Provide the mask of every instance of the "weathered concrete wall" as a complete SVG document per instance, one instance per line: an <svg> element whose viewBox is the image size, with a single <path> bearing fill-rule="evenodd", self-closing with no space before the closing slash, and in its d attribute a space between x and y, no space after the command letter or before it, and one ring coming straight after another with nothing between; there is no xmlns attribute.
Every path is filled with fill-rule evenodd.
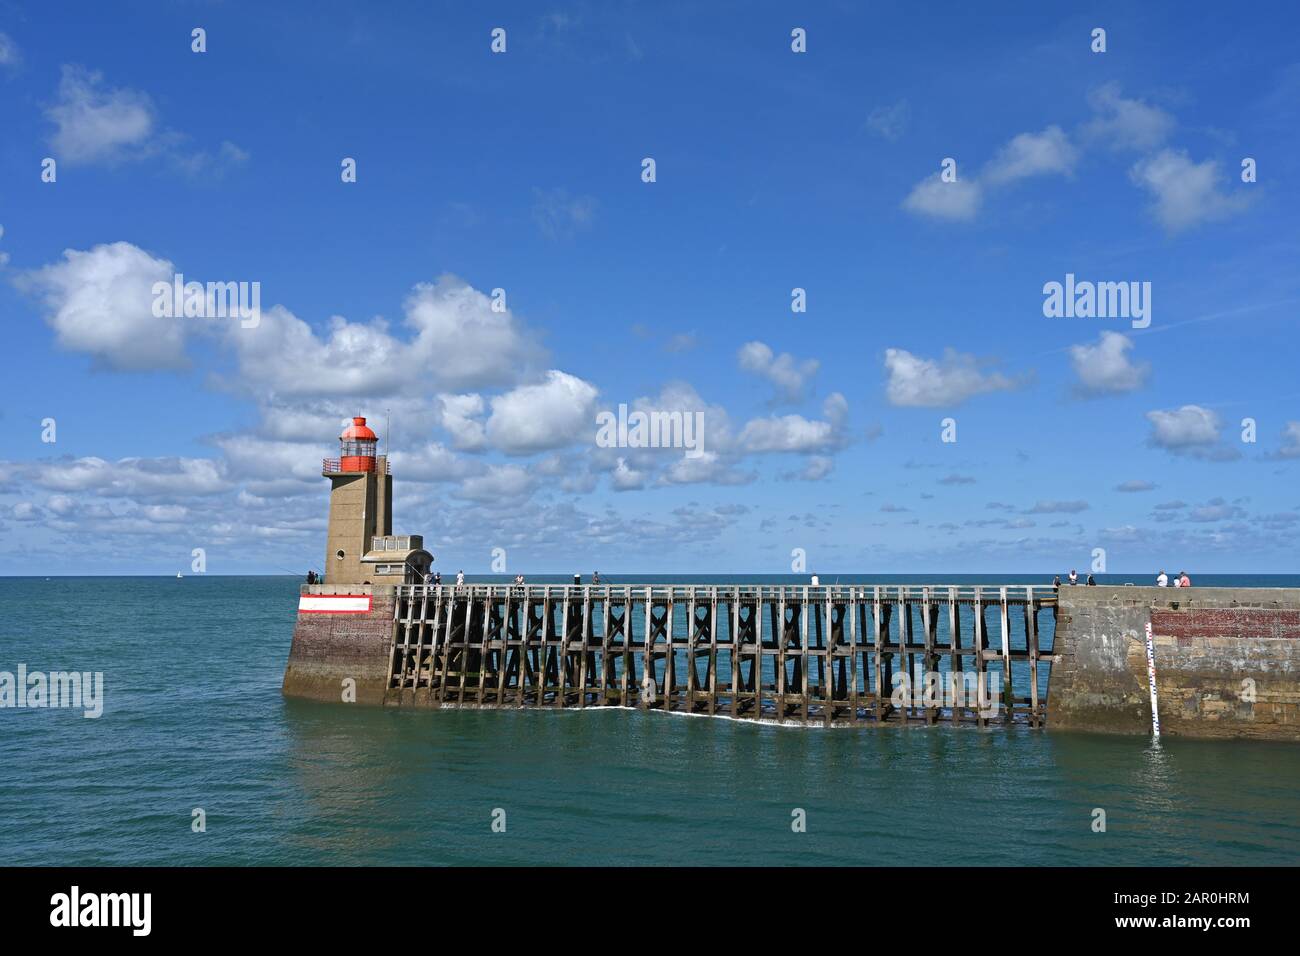
<svg viewBox="0 0 1300 956"><path fill-rule="evenodd" d="M382 705L388 673L388 660L392 637L395 588L389 586L355 586L303 585L301 594L372 594L372 605L369 614L299 612L282 687L284 696L341 702L344 682L347 677L356 680L356 703Z"/></svg>
<svg viewBox="0 0 1300 956"><path fill-rule="evenodd" d="M1048 699L1048 728L1150 735L1151 719L1145 643L1145 624L1153 626L1159 712L1162 734L1204 737L1245 737L1300 740L1300 589L1171 588L1095 586L1061 587L1055 642L1058 661L1052 668Z"/></svg>

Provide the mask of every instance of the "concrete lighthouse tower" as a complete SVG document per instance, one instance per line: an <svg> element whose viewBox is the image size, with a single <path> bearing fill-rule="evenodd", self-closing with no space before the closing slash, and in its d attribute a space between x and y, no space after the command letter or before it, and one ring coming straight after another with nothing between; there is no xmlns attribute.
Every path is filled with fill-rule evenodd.
<svg viewBox="0 0 1300 956"><path fill-rule="evenodd" d="M321 473L332 481L324 577L326 584L386 584L417 583L422 581L433 559L422 547L422 537L417 535L397 536L392 535L392 480L386 456L376 454L377 436L362 417L354 417L340 436L339 458L323 460Z"/></svg>

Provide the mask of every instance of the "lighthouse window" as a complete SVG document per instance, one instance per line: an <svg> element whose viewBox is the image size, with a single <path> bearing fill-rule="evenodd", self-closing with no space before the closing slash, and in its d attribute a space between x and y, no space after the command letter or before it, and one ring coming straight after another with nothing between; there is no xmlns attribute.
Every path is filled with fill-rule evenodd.
<svg viewBox="0 0 1300 956"><path fill-rule="evenodd" d="M345 553L343 549L339 549L336 553L336 558L339 560L343 560L345 556Z"/></svg>

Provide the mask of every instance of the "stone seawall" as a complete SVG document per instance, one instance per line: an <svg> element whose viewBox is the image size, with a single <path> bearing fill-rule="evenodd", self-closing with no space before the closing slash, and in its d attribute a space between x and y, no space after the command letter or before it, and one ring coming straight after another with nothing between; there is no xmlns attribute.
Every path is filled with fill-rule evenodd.
<svg viewBox="0 0 1300 956"><path fill-rule="evenodd" d="M302 596L327 595L371 595L371 610L366 613L315 613L299 610L282 688L284 696L335 702L343 701L344 681L349 678L355 681L356 703L382 705L386 686L393 629L394 587L359 585L353 586L303 585L301 591Z"/></svg>
<svg viewBox="0 0 1300 956"><path fill-rule="evenodd" d="M1057 659L1050 676L1047 728L1133 734L1151 734L1151 712L1145 642L1145 625L1152 623L1161 734L1200 737L1246 737L1300 741L1300 589L1174 588L1097 586L1061 587L1054 647Z"/></svg>

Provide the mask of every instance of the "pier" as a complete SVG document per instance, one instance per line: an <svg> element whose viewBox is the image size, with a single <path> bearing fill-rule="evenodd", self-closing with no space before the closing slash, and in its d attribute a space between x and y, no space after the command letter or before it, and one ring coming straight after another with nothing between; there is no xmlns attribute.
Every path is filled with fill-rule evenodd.
<svg viewBox="0 0 1300 956"><path fill-rule="evenodd" d="M1151 734L1157 722L1170 735L1251 737L1300 741L1300 589L1164 588L1125 586L834 584L427 584L434 558L421 535L392 533L392 471L364 417L356 416L339 437L338 457L321 462L331 486L323 581L303 585L282 691L290 697L396 707L578 710L609 707L821 727L921 724L1020 725L1127 734Z"/></svg>
<svg viewBox="0 0 1300 956"><path fill-rule="evenodd" d="M1038 727L1044 722L1053 649L1040 646L1041 614L1056 611L1057 596L1052 586L572 585L407 585L395 587L389 664L382 703L389 706L577 709L612 706L762 721L830 726L915 722L986 724L1015 721Z"/></svg>

